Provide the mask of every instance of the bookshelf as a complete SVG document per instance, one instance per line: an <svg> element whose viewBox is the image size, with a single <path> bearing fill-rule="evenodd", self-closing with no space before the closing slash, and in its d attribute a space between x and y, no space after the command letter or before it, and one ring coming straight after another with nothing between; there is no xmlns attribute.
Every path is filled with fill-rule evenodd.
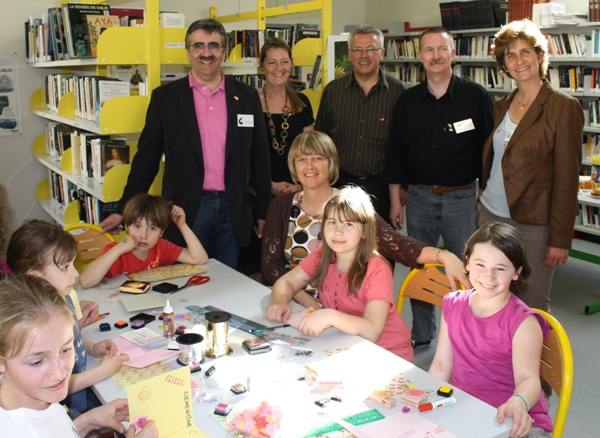
<svg viewBox="0 0 600 438"><path fill-rule="evenodd" d="M222 23L234 23L246 20L256 20L256 29L263 30L267 28L267 18L286 16L300 13L318 11L321 15L321 38L306 38L299 41L292 47L292 55L295 67L312 67L317 56L326 53L325 48L327 37L331 35L332 29L332 0L310 0L284 6L266 7L266 0L256 0L256 10L248 12L219 16L217 8L211 5L209 15ZM238 62L241 57L241 47L236 47L231 51L229 62L222 64L222 68L230 68L240 71L257 73L258 64L254 62ZM316 115L317 109L323 89L307 90L302 91L309 99ZM327 72L323 69L323 84L327 83ZM320 66L327 65L323 61Z"/></svg>
<svg viewBox="0 0 600 438"><path fill-rule="evenodd" d="M64 73L107 76L109 66L124 65L144 65L146 69L147 95L139 96L113 97L101 107L98 123L75 117L75 96L73 92L64 94L59 102L57 112L47 110L45 102L45 92L43 88L35 91L29 101L32 113L48 122L58 122L77 129L100 135L127 135L131 158L138 146L134 140L144 127L146 112L152 90L160 85L160 64L189 64L183 45L186 29L176 28L159 28L159 0L146 0L145 5L146 27L115 27L106 29L99 37L96 58L83 58L57 61L28 63L29 67L43 70L50 69L54 72L59 68ZM36 198L44 210L61 226L80 222L78 200L73 200L62 205L51 198L51 178L59 175L66 186L79 190L103 203L117 202L121 197L131 166L127 164L116 166L107 172L101 184L93 178L78 174L73 168L73 148L66 149L60 160L47 154L45 133L34 140L33 151L35 159L49 171L49 177L38 184ZM162 166L150 190L154 194L160 195L162 183ZM98 0L91 3L104 4L104 0Z"/></svg>

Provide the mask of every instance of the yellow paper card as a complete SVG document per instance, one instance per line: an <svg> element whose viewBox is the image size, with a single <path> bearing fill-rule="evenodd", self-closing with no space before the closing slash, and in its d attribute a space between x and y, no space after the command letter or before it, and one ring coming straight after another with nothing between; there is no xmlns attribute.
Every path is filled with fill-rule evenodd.
<svg viewBox="0 0 600 438"><path fill-rule="evenodd" d="M129 386L127 390L131 423L133 424L135 418L145 416L155 421L160 438L171 438L192 436L196 438L208 437L194 424L193 403L190 372L189 367L184 367L160 375Z"/></svg>

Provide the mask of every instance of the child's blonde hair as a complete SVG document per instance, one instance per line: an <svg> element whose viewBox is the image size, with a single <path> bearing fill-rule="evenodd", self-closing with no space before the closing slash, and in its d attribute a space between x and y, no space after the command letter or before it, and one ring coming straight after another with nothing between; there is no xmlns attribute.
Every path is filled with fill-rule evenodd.
<svg viewBox="0 0 600 438"><path fill-rule="evenodd" d="M143 219L164 231L169 225L171 221L171 208L174 203L159 196L155 196L145 193L141 193L132 197L125 205L123 213L123 224L127 227Z"/></svg>
<svg viewBox="0 0 600 438"><path fill-rule="evenodd" d="M8 244L6 262L11 272L17 274L24 274L31 270L41 272L48 263L49 255L56 266L61 266L74 260L77 253L77 244L72 235L55 225L39 220L30 220L17 229L11 237Z"/></svg>
<svg viewBox="0 0 600 438"><path fill-rule="evenodd" d="M15 274L4 280L0 281L0 360L9 360L19 355L23 349L31 332L41 328L58 317L64 317L70 324L74 324L74 319L64 299L60 294L49 282L38 276L30 275Z"/></svg>
<svg viewBox="0 0 600 438"><path fill-rule="evenodd" d="M350 266L347 277L349 294L354 295L358 293L366 274L369 260L373 255L377 255L376 224L376 217L374 208L369 195L360 188L355 186L346 186L334 193L324 208L321 224L321 233L323 233L327 219L332 216L338 220L360 223L364 228L364 236L359 243L355 259ZM323 238L323 244L321 250L322 257L312 280L317 290L321 288L325 279L330 264L335 262L335 253Z"/></svg>

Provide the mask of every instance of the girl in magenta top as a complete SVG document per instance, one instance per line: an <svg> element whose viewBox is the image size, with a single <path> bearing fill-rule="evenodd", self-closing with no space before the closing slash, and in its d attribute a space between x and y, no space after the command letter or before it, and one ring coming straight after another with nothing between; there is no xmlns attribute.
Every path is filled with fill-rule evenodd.
<svg viewBox="0 0 600 438"><path fill-rule="evenodd" d="M305 303L313 300L313 308L320 309L303 317L298 327L301 333L317 336L327 327L332 326L343 332L360 336L409 361L413 361L413 352L410 342L410 331L394 306L394 279L389 264L377 253L375 212L369 197L363 190L357 187L346 187L334 193L324 208L321 228L324 242L322 246L304 259L301 263L278 280L272 288L272 304L267 307L266 314L269 319L279 322L286 322L292 313L289 301L310 283L318 290L323 307L313 298L307 294Z"/></svg>
<svg viewBox="0 0 600 438"><path fill-rule="evenodd" d="M549 437L553 428L547 405L541 389L539 370L542 343L549 329L546 320L510 292L511 285L526 282L531 272L526 258L524 238L514 227L502 223L494 222L479 229L467 243L464 258L470 281L474 288L470 290L453 292L445 296L442 309L442 319L436 352L429 372L497 408L497 420L502 423L506 417L514 418L510 437Z"/></svg>

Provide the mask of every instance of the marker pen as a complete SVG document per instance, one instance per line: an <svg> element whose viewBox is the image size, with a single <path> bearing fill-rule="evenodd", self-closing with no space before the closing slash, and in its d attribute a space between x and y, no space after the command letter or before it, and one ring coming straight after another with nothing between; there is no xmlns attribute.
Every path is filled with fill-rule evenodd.
<svg viewBox="0 0 600 438"><path fill-rule="evenodd" d="M420 412L424 412L440 408L449 405L456 403L456 401L455 397L447 397L445 399L433 402L426 403L422 405L421 404L418 408Z"/></svg>

